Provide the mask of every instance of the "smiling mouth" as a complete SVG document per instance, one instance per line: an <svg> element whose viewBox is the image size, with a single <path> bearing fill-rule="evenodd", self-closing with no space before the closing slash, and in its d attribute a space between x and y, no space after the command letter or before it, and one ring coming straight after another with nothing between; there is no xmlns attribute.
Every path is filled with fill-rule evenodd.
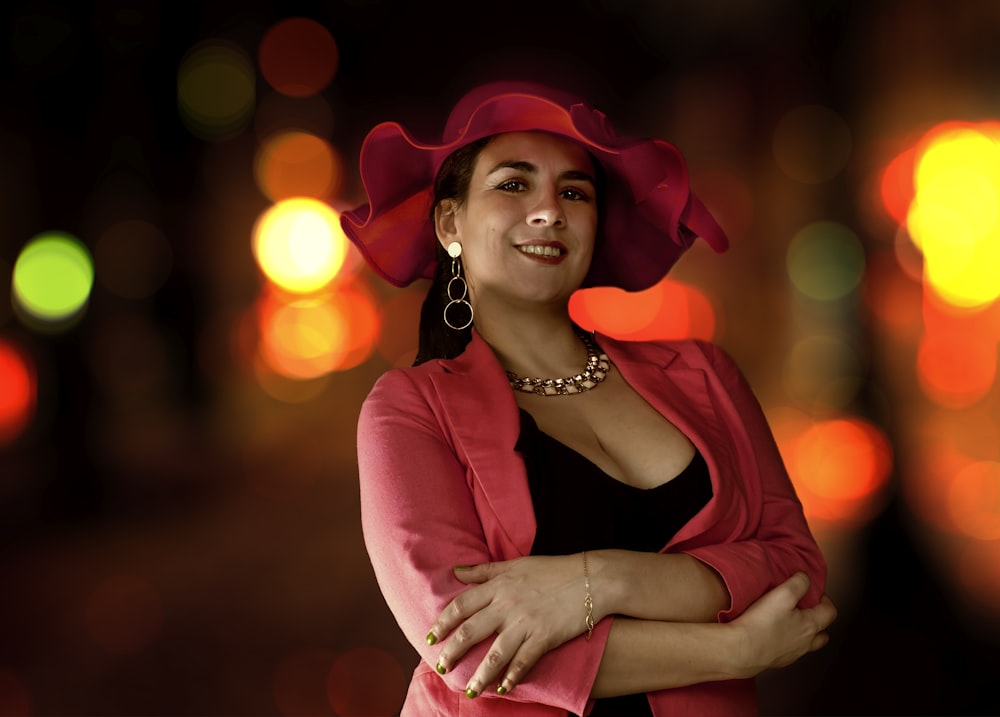
<svg viewBox="0 0 1000 717"><path fill-rule="evenodd" d="M523 253L544 257L555 258L563 255L565 251L556 246L548 245L521 245L516 248Z"/></svg>

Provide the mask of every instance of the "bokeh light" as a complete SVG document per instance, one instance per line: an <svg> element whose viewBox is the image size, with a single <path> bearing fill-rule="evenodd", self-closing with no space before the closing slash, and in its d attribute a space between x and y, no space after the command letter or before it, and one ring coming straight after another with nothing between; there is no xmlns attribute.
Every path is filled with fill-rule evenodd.
<svg viewBox="0 0 1000 717"><path fill-rule="evenodd" d="M125 655L138 653L147 648L161 634L165 617L163 602L156 588L146 579L131 575L117 575L106 579L99 583L90 594L85 607L85 621L89 634L95 642L110 653Z"/></svg>
<svg viewBox="0 0 1000 717"><path fill-rule="evenodd" d="M785 462L808 517L842 525L863 523L870 519L880 508L893 464L892 449L886 436L872 423L857 417L841 417L796 424L793 428L786 425L775 431Z"/></svg>
<svg viewBox="0 0 1000 717"><path fill-rule="evenodd" d="M170 245L160 230L149 222L135 219L121 221L108 228L98 239L94 254L98 281L111 293L126 299L143 299L152 296L165 282L169 276L173 261L173 253Z"/></svg>
<svg viewBox="0 0 1000 717"><path fill-rule="evenodd" d="M343 162L338 152L325 140L313 134L299 131L286 131L271 136L263 142L257 154L255 166L256 181L264 195L273 201L296 197L308 197L326 199L339 192L343 179Z"/></svg>
<svg viewBox="0 0 1000 717"><path fill-rule="evenodd" d="M896 260L900 269L914 280L923 284L925 275L924 268L924 259L922 253L914 244L909 234L905 224L901 224L895 233L893 239L893 248Z"/></svg>
<svg viewBox="0 0 1000 717"><path fill-rule="evenodd" d="M1000 283L997 279L997 269L1000 265L1000 133L990 124L977 128L961 124L947 123L929 132L921 146L916 162L914 175L915 195L906 218L906 225L910 236L924 256L926 281L931 288L949 303L964 307L979 307L1000 298Z"/></svg>
<svg viewBox="0 0 1000 717"><path fill-rule="evenodd" d="M37 401L37 379L33 363L20 349L8 341L0 339L0 446L10 443L22 434L35 412Z"/></svg>
<svg viewBox="0 0 1000 717"><path fill-rule="evenodd" d="M256 71L251 60L238 45L219 39L211 39L200 43L184 56L178 70L177 90L178 106L182 121L191 133L204 140L215 141L230 139L241 133L249 124L253 115L255 97Z"/></svg>
<svg viewBox="0 0 1000 717"><path fill-rule="evenodd" d="M968 536L985 541L1000 541L1000 461L976 461L963 468L954 476L949 490L947 507L952 519L953 524Z"/></svg>
<svg viewBox="0 0 1000 717"><path fill-rule="evenodd" d="M919 344L917 358L918 377L921 387L930 398L942 406L954 409L967 407L976 403L987 395L996 379L997 340L966 332L944 332L925 333Z"/></svg>
<svg viewBox="0 0 1000 717"><path fill-rule="evenodd" d="M269 365L265 359L258 355L251 359L253 375L259 387L263 393L284 404L303 404L308 403L320 397L330 384L330 373L324 373L314 378L308 379L295 376L288 376L277 373L273 367Z"/></svg>
<svg viewBox="0 0 1000 717"><path fill-rule="evenodd" d="M304 298L283 303L269 301L261 314L260 337L260 355L273 371L288 377L308 379L317 377L332 371L346 351L348 327L343 315L336 306L320 298Z"/></svg>
<svg viewBox="0 0 1000 717"><path fill-rule="evenodd" d="M780 168L791 178L806 184L816 184L830 180L842 171L850 159L853 145L851 130L843 119L831 109L820 105L805 105L791 110L777 124L773 139L773 148L775 159Z"/></svg>
<svg viewBox="0 0 1000 717"><path fill-rule="evenodd" d="M328 284L336 277L345 260L348 242L340 226L338 213L327 204L314 198L297 197L282 200L271 207L258 219L253 231L253 253L260 268L270 280L287 291L298 293L314 292Z"/></svg>
<svg viewBox="0 0 1000 717"><path fill-rule="evenodd" d="M616 338L631 340L650 340L692 338L712 339L716 332L716 313L711 303L699 288L670 279L664 279L646 290L635 292L627 292L616 287L595 287L577 290L570 299L569 310L572 319L587 330L594 330Z"/></svg>
<svg viewBox="0 0 1000 717"><path fill-rule="evenodd" d="M15 263L12 280L12 293L16 305L31 318L56 327L71 319L81 311L88 301L94 280L94 265L88 249L74 236L61 232L46 232L31 239L21 251Z"/></svg>
<svg viewBox="0 0 1000 717"><path fill-rule="evenodd" d="M356 283L346 287L339 288L328 298L344 316L348 329L345 351L334 368L339 371L344 371L360 365L369 359L375 351L382 326L381 313L374 297L362 284Z"/></svg>
<svg viewBox="0 0 1000 717"><path fill-rule="evenodd" d="M914 430L912 456L907 458L913 466L906 471L907 479L901 483L903 495L916 514L929 525L961 535L962 528L953 524L948 508L950 488L955 477L977 462L984 461L1000 461L1000 425L994 412L982 406L976 406L968 409L930 412L923 414Z"/></svg>
<svg viewBox="0 0 1000 717"><path fill-rule="evenodd" d="M811 224L799 231L790 242L786 257L787 269L792 283L801 294L818 301L829 302L844 298L853 292L860 283L865 267L865 255L863 246L852 231L839 223L823 221Z"/></svg>
<svg viewBox="0 0 1000 717"><path fill-rule="evenodd" d="M892 159L883 172L880 185L880 191L883 204L890 217L900 224L905 222L915 192L914 183L914 176L917 151L915 147L910 147Z"/></svg>
<svg viewBox="0 0 1000 717"><path fill-rule="evenodd" d="M330 704L336 714L363 717L389 715L396 713L406 694L407 678L397 660L384 650L372 647L363 647L354 649L341 655L331 667L327 681L327 691Z"/></svg>
<svg viewBox="0 0 1000 717"><path fill-rule="evenodd" d="M985 341L995 340L1000 342L1000 302L995 302L986 306L973 309L957 307L947 302L934 292L924 290L921 306L924 328L927 333L956 332L965 332L978 335Z"/></svg>
<svg viewBox="0 0 1000 717"><path fill-rule="evenodd" d="M380 328L380 316L373 297L353 285L314 296L285 299L275 292L265 293L258 304L259 327L259 355L273 371L286 377L298 379L314 379L335 370L346 370L362 363L374 352Z"/></svg>
<svg viewBox="0 0 1000 717"><path fill-rule="evenodd" d="M259 44L258 59L261 71L267 82L277 91L293 97L306 97L322 91L334 77L339 64L339 51L335 40L326 28L314 20L302 17L291 17L278 22L267 31Z"/></svg>

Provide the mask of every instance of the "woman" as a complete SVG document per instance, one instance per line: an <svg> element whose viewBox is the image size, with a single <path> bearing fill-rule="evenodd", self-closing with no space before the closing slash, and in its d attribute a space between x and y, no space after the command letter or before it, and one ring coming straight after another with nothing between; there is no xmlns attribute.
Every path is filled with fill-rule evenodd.
<svg viewBox="0 0 1000 717"><path fill-rule="evenodd" d="M584 332L568 316L569 297L581 286L609 285L638 291L660 280L698 235L721 252L727 238L689 187L681 153L664 141L616 137L602 114L548 87L495 82L468 93L451 111L441 144L421 144L396 123L379 124L366 137L359 162L370 204L343 215L343 227L377 273L396 286L433 277L421 318L420 345L414 367L389 371L377 381L362 408L358 429L362 517L366 544L383 594L404 632L420 655L402 715L756 715L753 676L823 646L836 611L823 593L826 564L809 530L761 409L739 371L719 348L702 341L626 342Z"/></svg>

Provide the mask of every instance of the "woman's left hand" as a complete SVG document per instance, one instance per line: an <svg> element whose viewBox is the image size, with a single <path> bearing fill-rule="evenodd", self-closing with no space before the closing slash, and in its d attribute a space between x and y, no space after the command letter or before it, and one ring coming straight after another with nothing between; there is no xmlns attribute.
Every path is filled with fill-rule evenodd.
<svg viewBox="0 0 1000 717"><path fill-rule="evenodd" d="M466 694L474 698L490 685L499 683L498 692L504 694L518 684L544 654L586 631L584 563L580 554L564 556L533 556L454 569L456 578L472 586L453 599L445 608L430 629L427 639L431 644L444 640L437 667L441 675L452 669L471 647L497 633L496 639L468 683Z"/></svg>

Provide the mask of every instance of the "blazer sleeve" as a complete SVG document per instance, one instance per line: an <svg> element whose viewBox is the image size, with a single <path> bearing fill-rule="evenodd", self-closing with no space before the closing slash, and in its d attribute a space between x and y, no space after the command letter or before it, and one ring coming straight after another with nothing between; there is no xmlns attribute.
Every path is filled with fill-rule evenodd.
<svg viewBox="0 0 1000 717"><path fill-rule="evenodd" d="M429 646L426 641L427 630L447 604L467 587L454 577L453 568L458 565L472 565L504 558L491 553L474 500L474 480L459 461L443 426L445 418L435 413L434 401L429 401L407 370L389 370L376 383L360 409L357 435L362 526L366 547L382 594L408 641L430 667L435 667L440 646ZM496 699L549 705L584 715L610 626L610 619L599 624L590 642L575 639L546 654L529 673L528 678L502 699L489 688L478 699ZM443 679L454 692L463 692L476 667L480 664L493 640L487 639L470 650Z"/></svg>
<svg viewBox="0 0 1000 717"><path fill-rule="evenodd" d="M801 569L810 576L810 589L800 602L801 608L817 604L825 589L827 565L806 521L802 508L762 408L743 374L729 355L717 345L699 341L694 344L707 362L706 371L736 446L740 475L731 476L725 485L745 501L741 514L742 525L734 529L738 534L704 545L682 550L714 568L722 577L731 595L731 607L719 613L719 621L736 619L754 600Z"/></svg>

